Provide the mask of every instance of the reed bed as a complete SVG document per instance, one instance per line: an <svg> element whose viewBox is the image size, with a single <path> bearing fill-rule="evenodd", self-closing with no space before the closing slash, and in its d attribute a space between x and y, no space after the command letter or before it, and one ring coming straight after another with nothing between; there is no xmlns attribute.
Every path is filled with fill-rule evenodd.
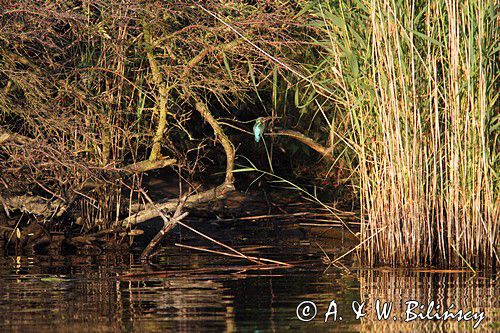
<svg viewBox="0 0 500 333"><path fill-rule="evenodd" d="M351 151L335 162L348 164L352 171L351 179L358 190L362 213L361 240L364 244L361 255L364 263L412 266L427 265L479 267L493 265L498 259L499 220L498 177L498 91L494 89L497 81L498 27L494 3L487 1L425 1L357 0L326 2L311 9L317 18L310 23L322 37L313 41L314 45L323 49L321 62L309 75L322 86L311 85L319 93L315 101L321 110L332 110L330 115L323 114L330 129L328 135L332 150L341 151L347 146Z"/></svg>
<svg viewBox="0 0 500 333"><path fill-rule="evenodd" d="M477 266L498 259L495 248L498 237L498 199L495 187L492 138L489 127L492 115L491 85L494 79L493 64L487 57L490 40L486 2L465 1L460 4L456 1L424 2L421 7L409 2L400 5L387 1L373 1L370 19L372 23L372 81L375 95L373 109L369 111L373 121L363 125L371 137L371 142L362 142L361 148L360 171L362 204L367 214L361 231L363 239L372 236L382 227L388 226L386 230L375 237L365 248L366 261L370 263L378 262L413 266L438 263L456 266Z"/></svg>

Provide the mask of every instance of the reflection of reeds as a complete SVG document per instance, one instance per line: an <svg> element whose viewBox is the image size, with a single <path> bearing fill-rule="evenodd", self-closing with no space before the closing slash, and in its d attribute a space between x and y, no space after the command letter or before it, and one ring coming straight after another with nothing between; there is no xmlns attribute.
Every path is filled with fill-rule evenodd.
<svg viewBox="0 0 500 333"><path fill-rule="evenodd" d="M473 277L469 274L461 273L420 272L400 271L382 271L366 270L359 272L361 300L366 303L365 307L367 315L362 320L360 327L362 331L397 332L460 332L473 329L474 321L467 322L463 321L459 323L455 320L442 321L420 320L405 322L401 318L405 313L407 301L414 300L426 306L432 301L447 309L452 304L456 305L451 311L457 312L460 308L466 311L470 310L474 312L483 311L485 318L478 327L478 331L495 331L494 327L500 319L500 303L498 297L498 287L495 280ZM377 320L374 308L377 298L382 302L393 302L393 313L399 319L394 322L392 314L389 320Z"/></svg>

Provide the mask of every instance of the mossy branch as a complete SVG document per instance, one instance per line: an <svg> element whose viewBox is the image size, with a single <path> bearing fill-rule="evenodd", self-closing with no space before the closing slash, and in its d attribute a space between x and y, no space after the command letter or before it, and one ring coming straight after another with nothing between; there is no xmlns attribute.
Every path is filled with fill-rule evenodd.
<svg viewBox="0 0 500 333"><path fill-rule="evenodd" d="M293 138L301 142L322 155L325 158L330 160L333 158L332 153L332 149L325 147L317 142L311 138L297 131L289 130L280 130L276 132L265 133L270 136L285 136Z"/></svg>
<svg viewBox="0 0 500 333"><path fill-rule="evenodd" d="M226 165L225 186L232 189L233 188L234 178L233 172L234 168L235 153L235 149L232 143L227 136L218 122L213 116L210 112L207 105L196 97L193 98L196 102L195 107L205 121L207 121L214 131L215 135L217 139L222 145L226 155Z"/></svg>
<svg viewBox="0 0 500 333"><path fill-rule="evenodd" d="M160 157L161 143L167 123L167 117L168 111L167 107L168 103L168 93L169 89L160 70L160 68L154 56L153 43L149 25L145 21L143 24L144 40L146 52L149 63L152 73L154 83L158 86L158 96L157 107L159 111L159 118L155 134L153 140L153 144L149 159L151 161L155 161Z"/></svg>
<svg viewBox="0 0 500 333"><path fill-rule="evenodd" d="M158 160L154 161L146 160L125 166L123 169L128 172L133 173L140 173L156 169L160 169L174 164L177 162L175 159L161 159L163 160Z"/></svg>

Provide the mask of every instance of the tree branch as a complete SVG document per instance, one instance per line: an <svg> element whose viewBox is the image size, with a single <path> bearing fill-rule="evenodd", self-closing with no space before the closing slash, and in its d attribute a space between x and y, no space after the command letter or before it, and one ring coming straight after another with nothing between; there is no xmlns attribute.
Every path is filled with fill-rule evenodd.
<svg viewBox="0 0 500 333"><path fill-rule="evenodd" d="M332 148L327 148L318 143L311 138L297 131L289 130L280 130L276 132L266 133L266 135L273 136L285 136L293 138L301 142L319 153L324 157L331 160L333 158L332 153Z"/></svg>
<svg viewBox="0 0 500 333"><path fill-rule="evenodd" d="M25 136L14 133L11 132L4 128L0 127L0 145L4 144L3 143L11 141L23 145L21 144L26 144L31 141L33 140Z"/></svg>
<svg viewBox="0 0 500 333"><path fill-rule="evenodd" d="M126 165L128 166L123 167L123 171L124 170L131 173L140 173L156 169L158 169L163 168L174 164L178 161L175 159L165 159L163 160L158 160L154 161L146 160L142 161L132 164Z"/></svg>
<svg viewBox="0 0 500 333"><path fill-rule="evenodd" d="M144 209L128 217L121 222L122 226L135 225L160 216L159 210L164 212L173 211L177 207L179 200L176 198L162 203L150 204L146 205ZM228 192L234 190L234 188L228 187L224 184L216 187L190 196L185 200L184 207L192 207L196 205L225 197Z"/></svg>

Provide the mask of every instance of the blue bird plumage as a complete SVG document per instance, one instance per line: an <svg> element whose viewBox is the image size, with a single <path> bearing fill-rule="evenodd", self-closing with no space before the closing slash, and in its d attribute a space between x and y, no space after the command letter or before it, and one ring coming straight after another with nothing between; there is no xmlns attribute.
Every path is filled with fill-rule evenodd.
<svg viewBox="0 0 500 333"><path fill-rule="evenodd" d="M264 132L265 128L265 118L261 117L259 118L257 118L257 119L254 126L253 125L253 130L256 142L259 142Z"/></svg>

